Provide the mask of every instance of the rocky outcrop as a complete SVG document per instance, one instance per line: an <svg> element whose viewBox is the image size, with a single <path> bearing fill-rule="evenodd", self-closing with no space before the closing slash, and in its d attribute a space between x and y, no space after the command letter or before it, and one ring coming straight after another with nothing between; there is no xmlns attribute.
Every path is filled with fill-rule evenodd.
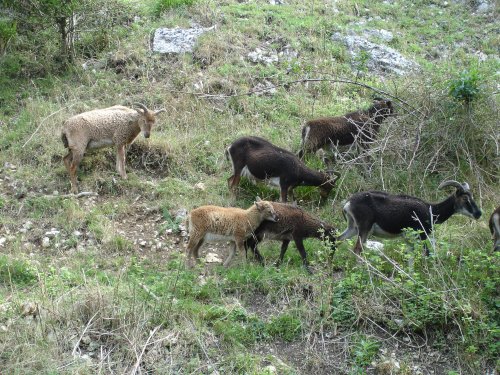
<svg viewBox="0 0 500 375"><path fill-rule="evenodd" d="M188 29L174 28L160 28L155 31L152 48L154 52L163 53L173 53L175 54L188 52L192 52L196 42L200 35L215 28L215 26L209 28L205 28L196 26Z"/></svg>
<svg viewBox="0 0 500 375"><path fill-rule="evenodd" d="M420 68L419 64L414 61L407 58L394 49L382 44L376 44L363 37L356 35L343 35L340 33L336 33L332 36L332 40L343 43L347 47L352 58L355 60L359 58L363 52L368 54L366 65L369 71L377 73L391 73L399 75L405 75ZM386 33L380 34L376 37L383 38L388 38L390 35Z"/></svg>

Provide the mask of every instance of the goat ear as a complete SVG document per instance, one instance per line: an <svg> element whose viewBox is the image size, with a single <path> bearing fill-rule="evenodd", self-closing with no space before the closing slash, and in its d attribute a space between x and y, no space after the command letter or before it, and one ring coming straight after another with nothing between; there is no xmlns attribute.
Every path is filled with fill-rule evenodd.
<svg viewBox="0 0 500 375"><path fill-rule="evenodd" d="M261 200L262 199L258 196L256 196L256 202L260 202Z"/></svg>
<svg viewBox="0 0 500 375"><path fill-rule="evenodd" d="M145 111L139 108L135 108L135 109L139 114L144 116L145 115Z"/></svg>

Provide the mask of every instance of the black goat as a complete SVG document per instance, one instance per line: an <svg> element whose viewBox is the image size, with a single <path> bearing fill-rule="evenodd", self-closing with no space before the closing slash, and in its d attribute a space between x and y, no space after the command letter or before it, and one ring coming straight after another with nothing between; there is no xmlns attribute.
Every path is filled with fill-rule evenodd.
<svg viewBox="0 0 500 375"><path fill-rule="evenodd" d="M431 204L415 197L404 195L392 195L385 192L374 191L360 192L351 196L343 207L343 211L348 223L348 228L339 236L338 241L350 238L357 234L358 238L354 250L359 255L370 233L382 237L392 237L401 236L405 227L421 232L420 239L425 240L432 230L434 224L443 223L455 213L461 214L478 219L481 215L481 211L474 201L467 183L461 184L456 181L445 181L439 185L438 190L447 186L452 186L456 188L456 192L440 203ZM424 244L427 256L429 252Z"/></svg>
<svg viewBox="0 0 500 375"><path fill-rule="evenodd" d="M326 198L334 186L336 181L340 176L337 172L325 173L315 171L309 168L294 154L286 150L276 146L264 139L259 137L242 137L233 142L226 150L226 157L231 161L234 173L228 180L228 187L233 190L239 183L241 176L244 176L254 180L263 180L280 188L280 196L282 202L286 202L289 190L293 190L297 186L318 186L320 190L320 194L322 198ZM333 179L331 174L336 175Z"/></svg>
<svg viewBox="0 0 500 375"><path fill-rule="evenodd" d="M341 146L348 145L358 142L362 147L367 148L375 139L381 124L386 118L394 113L394 110L391 101L378 98L374 100L373 105L367 110L352 112L342 116L334 117L327 117L310 120L306 123L302 130L302 142L301 149L298 155L301 159L305 152L315 152L319 149L329 145Z"/></svg>
<svg viewBox="0 0 500 375"><path fill-rule="evenodd" d="M494 210L494 211L491 216L489 221L489 225L490 231L493 237L494 245L494 250L496 251L500 251L500 206Z"/></svg>
<svg viewBox="0 0 500 375"><path fill-rule="evenodd" d="M245 249L250 248L259 262L263 265L263 258L257 248L258 243L264 240L275 240L282 241L280 256L277 265L282 262L290 241L294 241L297 248L301 256L304 267L310 274L306 253L303 242L304 238L309 238L328 239L333 251L335 248L335 228L332 226L314 217L303 210L293 205L271 202L277 217L276 222L264 220L259 227L255 230L254 235L248 238L245 243Z"/></svg>

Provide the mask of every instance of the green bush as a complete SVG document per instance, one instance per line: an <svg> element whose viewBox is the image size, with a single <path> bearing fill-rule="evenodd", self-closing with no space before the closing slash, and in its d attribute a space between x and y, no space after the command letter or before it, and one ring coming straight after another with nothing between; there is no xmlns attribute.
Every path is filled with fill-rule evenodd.
<svg viewBox="0 0 500 375"><path fill-rule="evenodd" d="M475 99L480 95L480 86L481 76L476 68L472 68L468 70L466 69L461 72L459 77L450 81L450 88L449 93L455 100L463 102L467 104L471 102Z"/></svg>
<svg viewBox="0 0 500 375"><path fill-rule="evenodd" d="M5 256L0 256L0 282L6 284L16 284L24 286L34 284L38 280L37 275L36 269L26 261L18 260L12 260Z"/></svg>

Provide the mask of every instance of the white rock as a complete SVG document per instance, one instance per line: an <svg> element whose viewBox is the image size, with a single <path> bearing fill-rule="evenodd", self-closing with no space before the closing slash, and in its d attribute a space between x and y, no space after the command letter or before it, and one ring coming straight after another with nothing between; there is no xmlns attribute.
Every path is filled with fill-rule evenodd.
<svg viewBox="0 0 500 375"><path fill-rule="evenodd" d="M42 247L44 248L48 248L50 245L50 238L48 237L43 237L42 242Z"/></svg>
<svg viewBox="0 0 500 375"><path fill-rule="evenodd" d="M215 26L209 28L195 27L187 29L175 28L160 28L155 31L153 42L153 51L161 53L183 53L192 51L199 36L208 31L214 30Z"/></svg>
<svg viewBox="0 0 500 375"><path fill-rule="evenodd" d="M385 45L373 43L362 37L354 35L349 35L345 36L340 33L336 33L332 36L332 40L341 42L346 45L353 60L356 60L362 51L366 52L368 54L368 58L366 62L366 67L371 71L379 73L393 73L399 75L404 75L412 71L418 70L420 69L420 65L414 61L406 58L394 49Z"/></svg>
<svg viewBox="0 0 500 375"><path fill-rule="evenodd" d="M176 221L180 221L184 220L187 216L188 212L187 209L183 208L181 208L174 212L174 217Z"/></svg>
<svg viewBox="0 0 500 375"><path fill-rule="evenodd" d="M384 245L381 242L368 240L366 244L366 247L371 250L381 251L384 249Z"/></svg>
<svg viewBox="0 0 500 375"><path fill-rule="evenodd" d="M74 236L79 237L83 234L79 231L77 230L76 229L73 233Z"/></svg>
<svg viewBox="0 0 500 375"><path fill-rule="evenodd" d="M275 366L271 365L269 365L264 368L264 373L267 374L277 374L277 370Z"/></svg>
<svg viewBox="0 0 500 375"><path fill-rule="evenodd" d="M23 228L24 228L28 230L32 228L33 224L31 221L26 221L23 226Z"/></svg>
<svg viewBox="0 0 500 375"><path fill-rule="evenodd" d="M144 239L143 241L140 241L139 244L140 246L144 247L148 244L147 243Z"/></svg>
<svg viewBox="0 0 500 375"><path fill-rule="evenodd" d="M205 184L203 182L199 182L194 185L194 187L196 190L205 191L206 189Z"/></svg>
<svg viewBox="0 0 500 375"><path fill-rule="evenodd" d="M267 65L271 65L274 63L278 62L278 54L274 51L264 51L259 48L257 48L252 52L248 53L247 57L251 62L258 63L262 63Z"/></svg>
<svg viewBox="0 0 500 375"><path fill-rule="evenodd" d="M54 228L51 229L51 230L45 233L45 237L46 236L50 238L52 238L60 234L60 231L59 231Z"/></svg>
<svg viewBox="0 0 500 375"><path fill-rule="evenodd" d="M219 257L218 254L214 253L209 253L206 255L205 262L208 263L222 263L222 261Z"/></svg>
<svg viewBox="0 0 500 375"><path fill-rule="evenodd" d="M1 246L3 247L7 241L8 240L4 237L0 238L0 246Z"/></svg>

